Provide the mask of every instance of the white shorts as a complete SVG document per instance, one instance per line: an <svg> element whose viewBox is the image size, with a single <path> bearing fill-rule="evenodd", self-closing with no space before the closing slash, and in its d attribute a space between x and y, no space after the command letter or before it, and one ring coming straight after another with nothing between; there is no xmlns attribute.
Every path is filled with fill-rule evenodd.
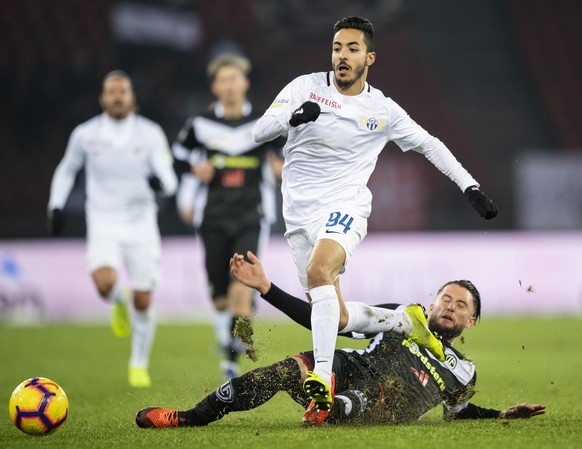
<svg viewBox="0 0 582 449"><path fill-rule="evenodd" d="M138 291L152 291L159 284L160 276L161 239L157 225L146 221L138 224L124 225L101 224L88 226L87 239L87 258L88 268L90 272L102 267L111 267L119 271L123 265L127 269L131 288Z"/></svg>
<svg viewBox="0 0 582 449"><path fill-rule="evenodd" d="M345 268L354 250L362 241L367 233L367 218L351 213L349 209L340 207L331 209L323 213L319 219L300 227L296 227L285 233L296 267L300 281L305 292L309 291L307 284L307 266L315 244L322 239L330 239L339 243L345 251L346 257L341 273L345 272Z"/></svg>

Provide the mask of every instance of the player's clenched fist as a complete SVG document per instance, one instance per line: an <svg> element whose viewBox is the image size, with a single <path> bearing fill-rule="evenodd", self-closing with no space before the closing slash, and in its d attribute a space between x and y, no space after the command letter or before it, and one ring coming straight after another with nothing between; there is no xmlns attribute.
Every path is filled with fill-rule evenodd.
<svg viewBox="0 0 582 449"><path fill-rule="evenodd" d="M319 117L321 110L319 104L312 102L308 101L304 103L292 113L289 123L292 127L297 127L298 125L314 121Z"/></svg>
<svg viewBox="0 0 582 449"><path fill-rule="evenodd" d="M478 212L481 217L488 220L493 218L497 216L498 212L497 207L493 201L486 195L476 186L472 186L467 188L464 193L472 207Z"/></svg>

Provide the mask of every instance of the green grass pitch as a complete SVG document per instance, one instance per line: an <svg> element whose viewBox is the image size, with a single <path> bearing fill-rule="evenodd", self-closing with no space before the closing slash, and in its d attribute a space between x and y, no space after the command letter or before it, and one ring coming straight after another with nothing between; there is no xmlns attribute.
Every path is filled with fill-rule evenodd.
<svg viewBox="0 0 582 449"><path fill-rule="evenodd" d="M150 368L154 384L151 389L135 390L127 386L126 369L129 352L129 340L116 339L106 326L55 325L32 327L0 326L0 448L278 448L351 448L448 448L582 448L582 412L582 324L579 318L486 318L476 327L466 332L463 341L457 341L457 346L477 363L478 371L477 393L472 401L486 407L503 408L522 402L542 403L548 407L545 415L527 420L502 421L498 420L443 422L440 406L414 424L378 426L326 426L316 429L305 429L300 426L302 409L282 393L260 408L247 412L230 414L220 421L203 428L148 430L136 428L133 419L137 410L151 404L188 409L221 383L211 326L202 324L159 325ZM8 401L11 392L23 379L42 375L57 382L66 390L70 403L69 419L59 431L46 437L33 437L23 434L12 425L8 413ZM311 334L293 323L260 321L256 326L256 337L259 359L256 365L247 359L243 363L244 371L311 348ZM353 341L340 337L338 347L351 346Z"/></svg>

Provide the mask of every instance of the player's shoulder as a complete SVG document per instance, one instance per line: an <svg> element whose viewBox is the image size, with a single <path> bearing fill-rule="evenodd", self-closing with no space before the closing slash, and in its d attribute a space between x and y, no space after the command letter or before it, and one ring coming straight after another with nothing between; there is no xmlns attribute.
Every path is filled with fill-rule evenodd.
<svg viewBox="0 0 582 449"><path fill-rule="evenodd" d="M78 137L87 136L96 132L97 132L101 118L101 114L89 119L77 125L73 130L71 134L72 137Z"/></svg>
<svg viewBox="0 0 582 449"><path fill-rule="evenodd" d="M369 85L369 89L368 91L369 97L373 103L374 110L383 110L388 116L392 118L396 118L401 116L406 113L404 109L393 99L385 95L382 90Z"/></svg>
<svg viewBox="0 0 582 449"><path fill-rule="evenodd" d="M88 129L99 126L100 121L102 117L102 114L99 114L77 125L75 129Z"/></svg>
<svg viewBox="0 0 582 449"><path fill-rule="evenodd" d="M294 79L293 82L302 86L324 86L329 85L329 72L315 72L307 74L301 75Z"/></svg>
<svg viewBox="0 0 582 449"><path fill-rule="evenodd" d="M379 102L383 104L387 107L391 107L396 104L393 99L385 95L383 91L369 84L368 85L368 93L371 98L375 101Z"/></svg>
<svg viewBox="0 0 582 449"><path fill-rule="evenodd" d="M149 118L139 114L135 114L135 118L137 126L154 130L161 130L161 126L156 122Z"/></svg>
<svg viewBox="0 0 582 449"><path fill-rule="evenodd" d="M457 378L462 378L466 383L476 375L476 368L475 363L455 348L449 345L448 344L445 353L446 359L444 363L447 367Z"/></svg>

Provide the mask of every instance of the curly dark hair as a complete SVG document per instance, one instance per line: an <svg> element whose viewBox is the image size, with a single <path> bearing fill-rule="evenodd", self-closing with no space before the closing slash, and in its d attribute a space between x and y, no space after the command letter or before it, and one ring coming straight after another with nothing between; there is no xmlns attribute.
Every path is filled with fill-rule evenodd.
<svg viewBox="0 0 582 449"><path fill-rule="evenodd" d="M362 31L364 35L364 41L367 48L367 52L375 52L375 47L374 28L372 23L366 19L360 17L354 16L349 16L351 17L346 17L339 20L334 24L333 29L335 33L342 29L356 29Z"/></svg>

